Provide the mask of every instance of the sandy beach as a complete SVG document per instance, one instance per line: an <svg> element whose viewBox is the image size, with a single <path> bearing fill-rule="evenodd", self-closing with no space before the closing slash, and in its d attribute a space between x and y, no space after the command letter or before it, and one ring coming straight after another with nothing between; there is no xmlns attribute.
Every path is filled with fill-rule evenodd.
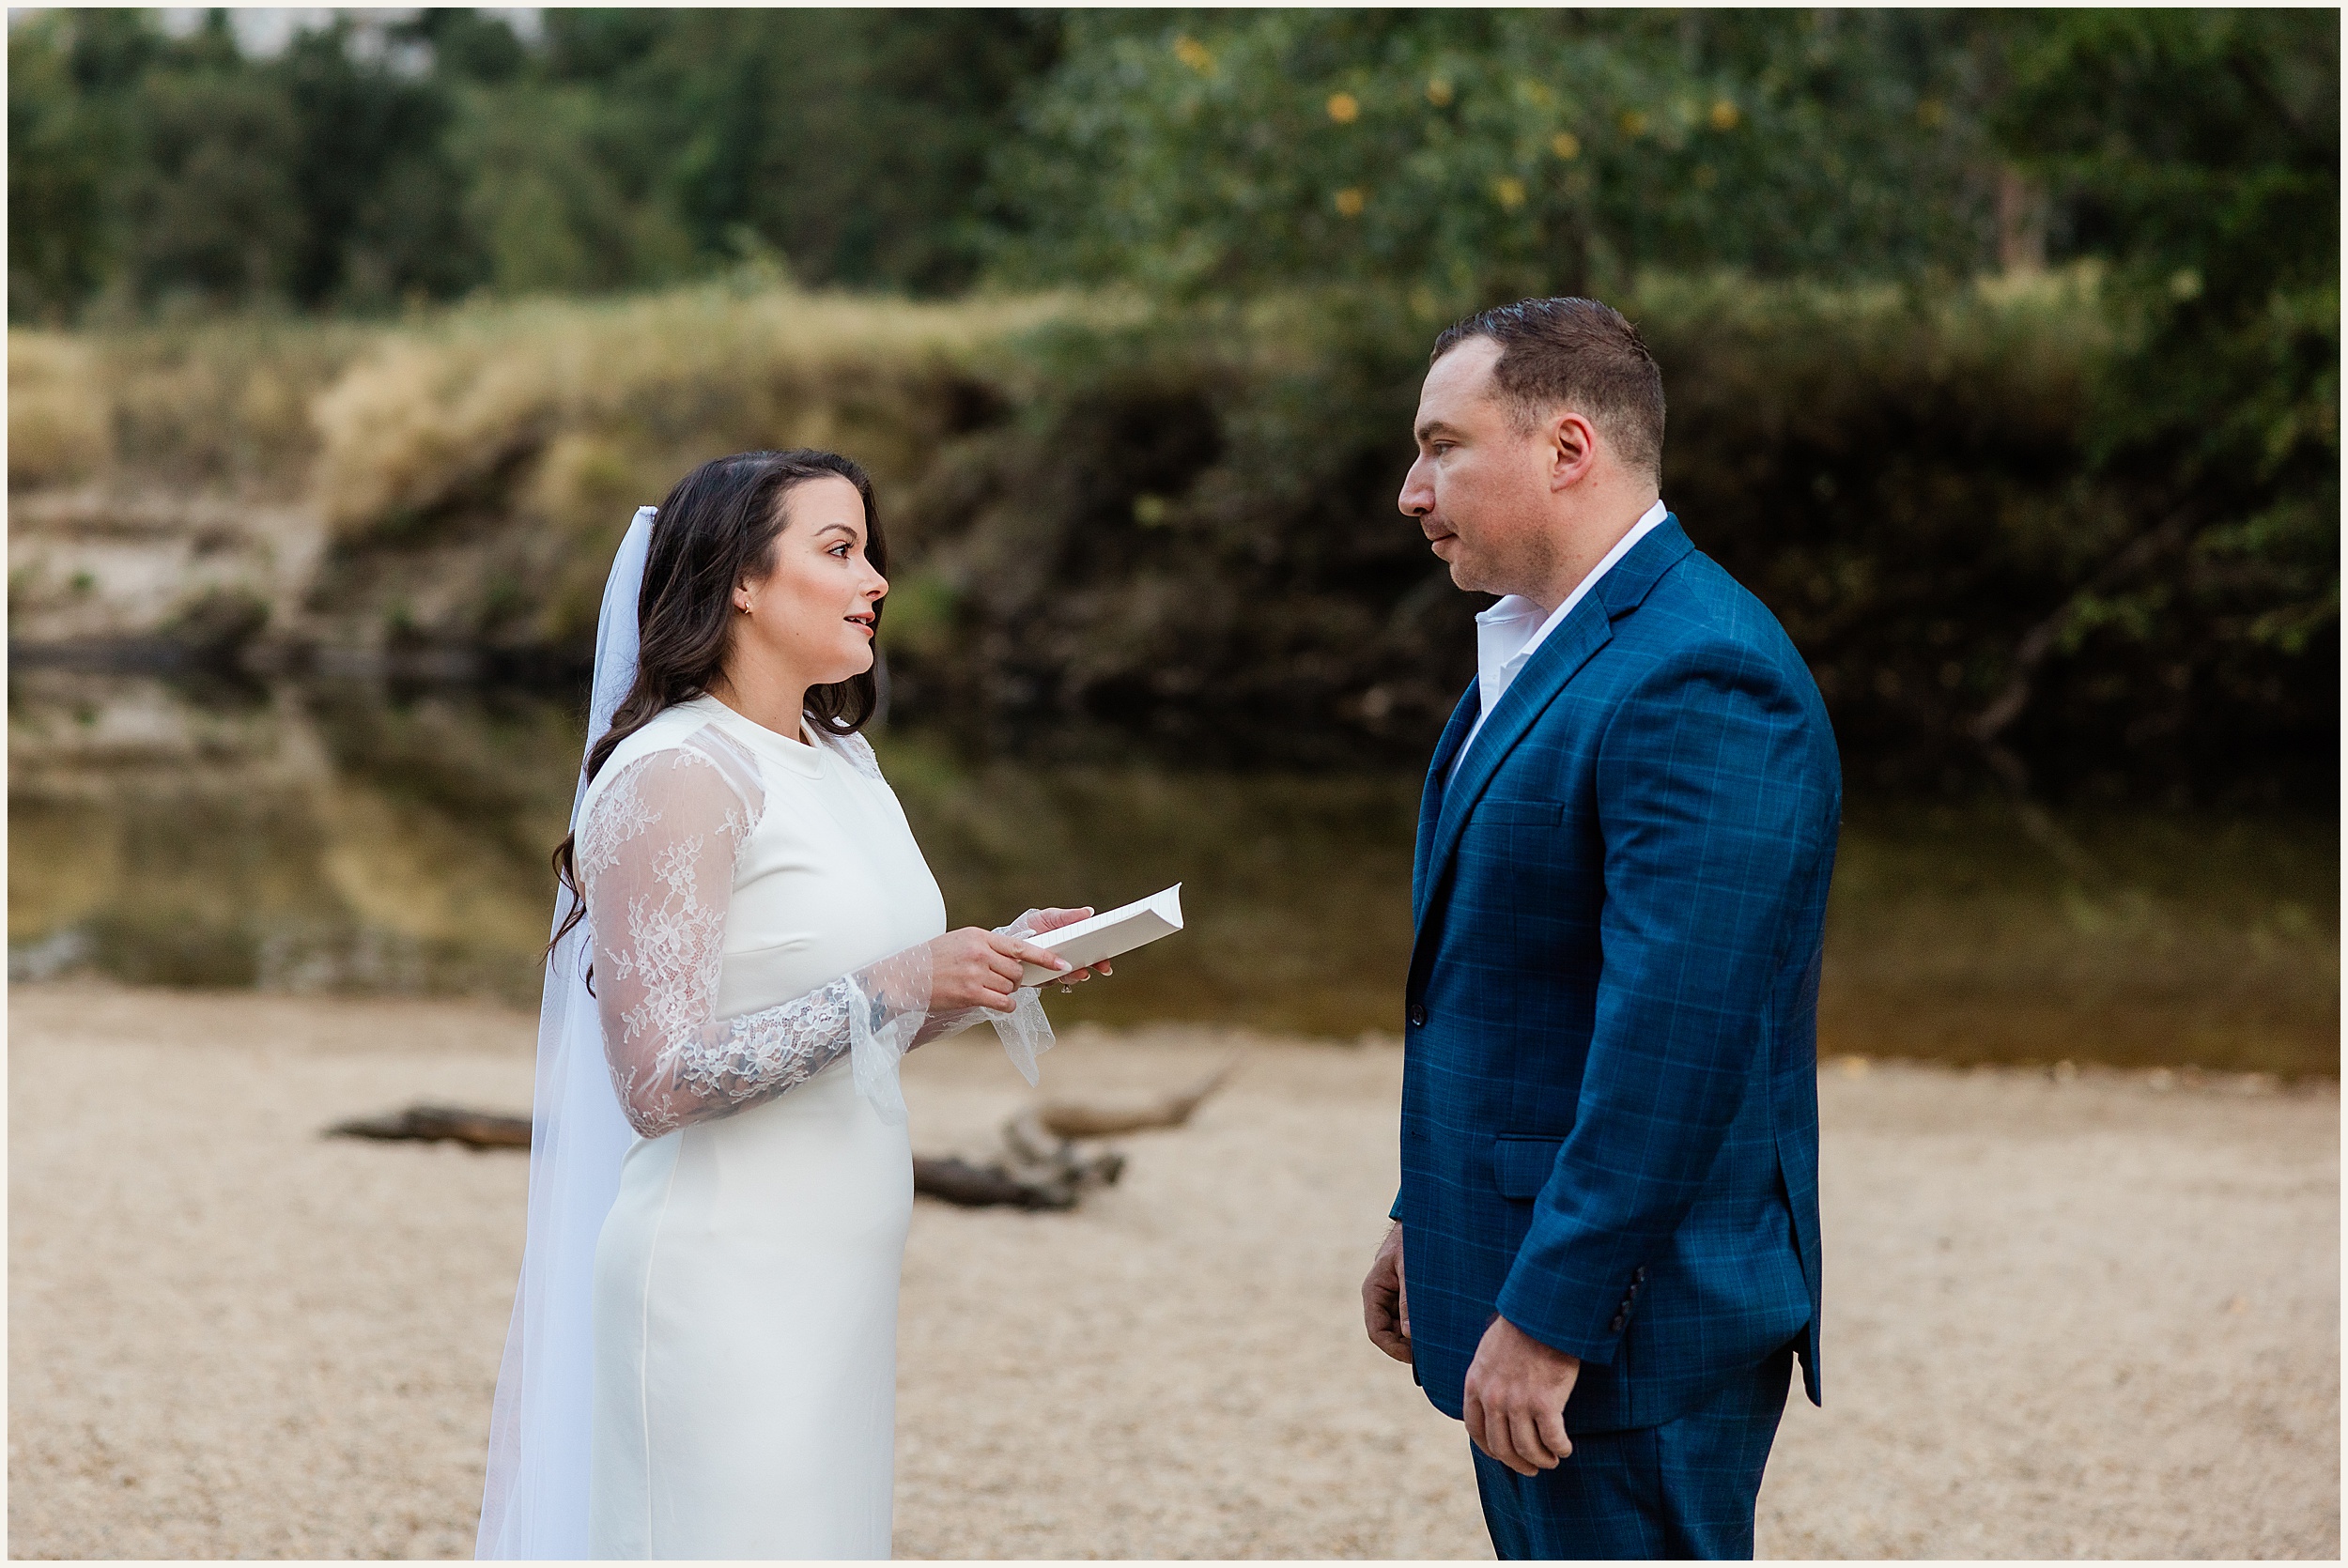
<svg viewBox="0 0 2348 1568"><path fill-rule="evenodd" d="M491 1391L520 1247L526 1162L519 1155L321 1138L330 1122L428 1099L517 1111L529 1104L533 1019L485 1006L124 990L19 984L10 995L9 1548L12 1557L452 1557L471 1554ZM1761 1501L1760 1554L1777 1557L2336 1557L2340 1555L2340 1123L2336 1085L2289 1088L2267 1080L1832 1063L1822 1075L1828 1309L1825 1409L1792 1404ZM1487 1557L1462 1434L1361 1337L1355 1291L1392 1191L1399 1051L1170 1028L1075 1032L1043 1064L1047 1092L1108 1100L1185 1085L1240 1049L1237 1076L1185 1129L1123 1138L1125 1177L1069 1215L916 1207L903 1300L896 1547L899 1557ZM1027 1092L984 1033L924 1051L907 1064L917 1148L983 1156Z"/></svg>

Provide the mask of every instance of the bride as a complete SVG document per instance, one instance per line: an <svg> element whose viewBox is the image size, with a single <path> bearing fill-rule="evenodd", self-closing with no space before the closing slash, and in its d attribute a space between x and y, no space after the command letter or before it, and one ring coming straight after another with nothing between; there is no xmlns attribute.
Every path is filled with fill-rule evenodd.
<svg viewBox="0 0 2348 1568"><path fill-rule="evenodd" d="M1032 910L1012 928L948 931L939 891L858 727L870 716L886 555L869 480L848 458L806 451L745 453L703 464L629 529L605 592L588 755L557 868L566 891L542 1007L528 1237L493 1422L480 1557L877 1558L890 1554L896 1300L913 1189L897 1060L920 1043L988 1017L1028 1081L1050 1033L1022 964L1041 963L1067 985L1089 977L1025 939L1090 913Z"/></svg>

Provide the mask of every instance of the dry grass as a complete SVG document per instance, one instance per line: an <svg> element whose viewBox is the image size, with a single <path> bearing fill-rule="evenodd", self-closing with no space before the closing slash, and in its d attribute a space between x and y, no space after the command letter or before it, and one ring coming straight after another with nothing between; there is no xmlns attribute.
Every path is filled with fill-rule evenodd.
<svg viewBox="0 0 2348 1568"><path fill-rule="evenodd" d="M992 348L1052 320L1111 322L1131 307L1069 296L980 298L950 304L712 285L601 301L547 300L474 304L387 325L244 319L76 335L17 330L10 332L10 490L119 530L124 509L162 518L134 559L93 559L76 528L52 528L11 556L12 577L28 594L45 581L90 578L100 591L49 617L60 626L149 634L152 592L127 602L116 579L170 577L209 525L198 515L209 499L290 506L301 515L304 537L272 544L273 557L326 563L322 577L282 592L265 566L244 574L281 634L297 635L317 617L329 640L363 649L413 633L444 642L567 646L591 626L608 547L636 505L656 500L693 463L725 451L814 444L857 452L894 503L919 483L973 407L999 405L999 390L973 392Z"/></svg>
<svg viewBox="0 0 2348 1568"><path fill-rule="evenodd" d="M317 447L311 405L383 330L346 322L234 318L196 324L74 335L12 328L9 332L9 484L12 493L90 484L116 494L194 492L285 503L303 498Z"/></svg>
<svg viewBox="0 0 2348 1568"><path fill-rule="evenodd" d="M936 304L774 291L752 294L704 288L608 302L539 301L457 311L422 331L390 335L316 404L323 451L314 495L327 520L346 533L441 505L527 453L548 454L529 491L538 504L560 514L573 499L605 500L614 465L624 471L637 453L669 458L678 444L717 451L736 436L780 445L840 444L845 426L859 425L859 452L903 418L877 420L859 401L888 401L888 380L936 377L987 344L1072 311L1068 299L1008 299ZM901 430L880 449L892 456L913 432Z"/></svg>
<svg viewBox="0 0 2348 1568"><path fill-rule="evenodd" d="M87 341L51 331L10 331L8 343L8 483L12 489L82 483L102 470L114 457L111 408L97 378L97 353Z"/></svg>

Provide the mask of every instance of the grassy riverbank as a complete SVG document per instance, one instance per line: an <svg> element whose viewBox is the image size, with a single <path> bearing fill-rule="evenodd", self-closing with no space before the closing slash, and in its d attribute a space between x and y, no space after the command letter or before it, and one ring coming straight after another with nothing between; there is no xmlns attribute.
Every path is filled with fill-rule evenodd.
<svg viewBox="0 0 2348 1568"><path fill-rule="evenodd" d="M10 337L11 640L21 649L159 642L222 665L427 672L574 668L583 658L609 550L631 514L703 456L754 446L836 445L874 472L894 552L884 639L901 716L990 729L1096 723L1241 768L1422 755L1472 665L1474 597L1454 592L1393 500L1433 318L1375 293L1326 290L1181 308L1115 295L981 296L940 304L792 291L756 279L624 299L469 304L383 325L272 320ZM2270 804L2330 799L2337 691L2320 649L2247 621L2252 557L2195 572L2139 605L2097 575L2156 519L2162 478L2093 463L2087 429L2091 385L2112 342L2093 269L1919 290L1655 275L1621 296L1663 362L1673 406L1663 488L1698 542L1769 602L1802 648L1831 704L1852 778L1875 790L1960 794L1991 777L1973 723L2027 674L2026 699L1997 738L2051 792ZM2030 638L2058 610L2067 629L2053 658ZM2204 589L2192 621L2158 621Z"/></svg>

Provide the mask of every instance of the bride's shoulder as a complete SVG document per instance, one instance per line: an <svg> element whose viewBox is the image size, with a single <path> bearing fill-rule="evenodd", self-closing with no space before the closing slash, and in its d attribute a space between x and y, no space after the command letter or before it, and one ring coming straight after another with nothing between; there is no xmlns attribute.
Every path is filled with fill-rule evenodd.
<svg viewBox="0 0 2348 1568"><path fill-rule="evenodd" d="M810 730L820 737L825 745L842 758L854 771L875 782L886 782L873 746L861 733L833 730L811 715Z"/></svg>
<svg viewBox="0 0 2348 1568"><path fill-rule="evenodd" d="M662 794L714 792L709 787L722 784L723 792L737 797L755 813L760 792L756 761L718 728L696 701L665 709L619 742L591 782L580 804L582 819L596 814L599 803L607 797L641 796L651 775L672 779L675 788L659 791Z"/></svg>

